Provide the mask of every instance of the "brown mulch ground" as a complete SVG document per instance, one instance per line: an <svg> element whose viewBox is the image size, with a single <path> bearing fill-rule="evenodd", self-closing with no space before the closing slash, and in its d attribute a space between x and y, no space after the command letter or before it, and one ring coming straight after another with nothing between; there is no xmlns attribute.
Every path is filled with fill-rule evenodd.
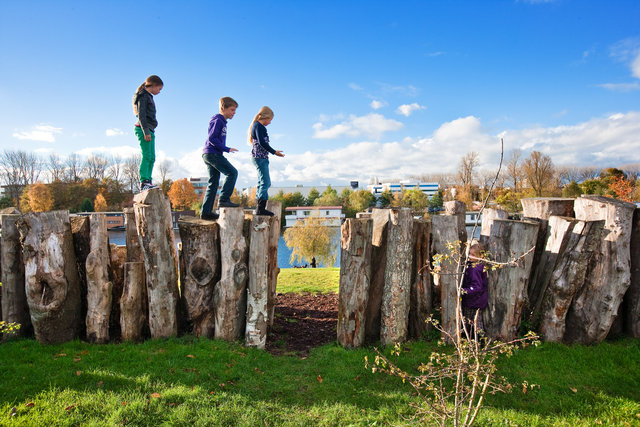
<svg viewBox="0 0 640 427"><path fill-rule="evenodd" d="M315 294L307 293L301 294L289 293L285 294L277 293L274 324L267 335L266 348L270 353L279 355L292 354L303 357L307 356L311 348L335 341L336 335L338 300L338 294Z"/></svg>

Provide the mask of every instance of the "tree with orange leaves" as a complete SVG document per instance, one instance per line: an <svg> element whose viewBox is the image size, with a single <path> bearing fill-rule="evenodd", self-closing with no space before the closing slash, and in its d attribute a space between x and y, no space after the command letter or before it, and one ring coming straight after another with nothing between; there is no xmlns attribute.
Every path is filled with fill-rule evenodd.
<svg viewBox="0 0 640 427"><path fill-rule="evenodd" d="M102 193L98 193L94 201L94 211L97 212L105 212L107 209L107 204L105 199Z"/></svg>
<svg viewBox="0 0 640 427"><path fill-rule="evenodd" d="M635 189L633 182L627 180L621 175L611 175L609 179L609 189L614 193L616 198L623 201L629 202L633 202L632 196Z"/></svg>
<svg viewBox="0 0 640 427"><path fill-rule="evenodd" d="M42 212L51 210L54 205L54 201L52 193L49 187L42 183L36 183L25 188L25 189L21 198L21 206L24 212Z"/></svg>
<svg viewBox="0 0 640 427"><path fill-rule="evenodd" d="M168 194L173 209L179 210L188 209L196 202L197 198L194 187L188 179L184 178L173 182Z"/></svg>

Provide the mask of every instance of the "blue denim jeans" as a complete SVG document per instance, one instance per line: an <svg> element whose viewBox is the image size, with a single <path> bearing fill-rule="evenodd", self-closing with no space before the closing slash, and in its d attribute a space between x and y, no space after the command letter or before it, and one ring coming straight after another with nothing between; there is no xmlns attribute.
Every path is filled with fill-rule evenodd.
<svg viewBox="0 0 640 427"><path fill-rule="evenodd" d="M268 190L271 186L271 182L269 172L269 162L268 158L252 158L253 162L257 169L258 175L258 183L256 193L256 200L268 200Z"/></svg>
<svg viewBox="0 0 640 427"><path fill-rule="evenodd" d="M219 200L227 201L232 194L236 181L238 173L236 168L221 154L208 153L201 155L208 169L209 176L208 185L205 194L202 207L202 213L206 214L211 213L218 188L221 173L226 176L221 191Z"/></svg>

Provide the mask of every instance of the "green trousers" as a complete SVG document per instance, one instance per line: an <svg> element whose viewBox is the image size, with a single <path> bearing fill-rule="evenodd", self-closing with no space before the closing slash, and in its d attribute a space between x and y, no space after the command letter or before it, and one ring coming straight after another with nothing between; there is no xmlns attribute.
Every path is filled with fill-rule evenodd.
<svg viewBox="0 0 640 427"><path fill-rule="evenodd" d="M134 130L140 144L142 155L139 171L141 181L147 180L151 181L152 177L152 172L155 160L155 136L154 132L150 131L151 141L146 141L141 127L135 126Z"/></svg>

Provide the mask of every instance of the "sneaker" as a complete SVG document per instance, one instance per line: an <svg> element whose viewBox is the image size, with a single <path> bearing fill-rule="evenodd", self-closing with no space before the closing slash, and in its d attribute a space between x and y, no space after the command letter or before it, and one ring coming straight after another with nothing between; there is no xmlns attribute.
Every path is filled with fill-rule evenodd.
<svg viewBox="0 0 640 427"><path fill-rule="evenodd" d="M222 201L222 200L218 202L218 206L219 208L223 207L232 208L238 207L241 205L231 202L230 200L226 200Z"/></svg>
<svg viewBox="0 0 640 427"><path fill-rule="evenodd" d="M208 214L201 214L200 218L203 220L207 220L214 221L218 219L219 217L219 215L215 213L212 213Z"/></svg>
<svg viewBox="0 0 640 427"><path fill-rule="evenodd" d="M151 180L143 180L141 184L141 191L144 191L157 188L159 187L155 185L153 185Z"/></svg>

